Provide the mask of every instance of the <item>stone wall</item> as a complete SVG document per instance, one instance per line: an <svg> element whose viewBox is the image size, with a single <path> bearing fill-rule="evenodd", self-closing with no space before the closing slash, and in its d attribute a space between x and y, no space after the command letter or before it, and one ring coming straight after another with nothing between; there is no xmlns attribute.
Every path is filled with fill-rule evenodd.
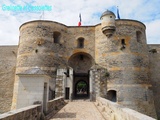
<svg viewBox="0 0 160 120"><path fill-rule="evenodd" d="M53 100L48 101L47 106L47 110L45 114L46 114L46 118L48 119L54 116L60 109L66 105L66 102L65 102L63 97L59 97Z"/></svg>
<svg viewBox="0 0 160 120"><path fill-rule="evenodd" d="M1 55L0 60L0 114L8 111L11 109L12 100L13 92L13 87L15 76L16 63L17 51L18 46L0 46L0 57Z"/></svg>
<svg viewBox="0 0 160 120"><path fill-rule="evenodd" d="M54 77L55 73L57 67L62 68L66 67L68 65L68 61L71 56L77 53L89 53L94 59L94 50L95 46L94 39L95 41L94 34L94 27L68 27L62 24L50 21L32 21L22 25L20 28L20 37L18 53L17 66L16 72L21 72L30 68L37 66L44 70L50 75ZM78 42L78 38L84 38L84 47L82 48L78 48L77 46ZM60 34L59 38L59 42L55 43L54 40L54 32L58 32Z"/></svg>
<svg viewBox="0 0 160 120"><path fill-rule="evenodd" d="M151 83L152 83L152 87L154 95L154 101L157 113L158 119L160 119L160 99L159 101L160 97L160 62L159 64L160 60L160 45L148 45L149 57L150 62L149 63L150 69L150 73L149 75Z"/></svg>
<svg viewBox="0 0 160 120"><path fill-rule="evenodd" d="M23 108L15 110L13 110L11 111L0 115L0 120L40 120L41 116L41 106L39 105L34 105L30 106Z"/></svg>
<svg viewBox="0 0 160 120"><path fill-rule="evenodd" d="M68 68L69 64L68 63L69 59L75 55L79 55L83 54L85 59L86 60L90 59L90 62L86 62L83 66L88 65L88 69L84 72L88 72L88 70L92 65L94 62L93 57L94 59L94 51L95 45L94 40L94 27L76 27L72 26L68 27L62 24L56 22L48 21L44 21L36 20L38 21L33 21L25 23L20 27L20 37L17 61L16 73L20 73L27 70L37 67L38 67L42 70L48 75L52 77L52 83L60 84L59 83L57 83L61 81L54 82L59 78L56 77L56 73L57 69L64 69ZM83 37L84 41L84 47L79 49L78 44L78 39ZM15 90L19 87L17 85L19 80L20 79L16 76L14 93L19 92ZM54 92L54 89L51 85L50 87ZM85 55L89 55L89 58L85 56ZM63 93L63 89L59 92L61 93L62 90ZM14 97L14 100L16 100L16 97ZM80 70L83 71L84 69ZM57 37L54 36L56 35Z"/></svg>
<svg viewBox="0 0 160 120"><path fill-rule="evenodd" d="M72 26L68 27L62 24L56 22L48 21L33 21L25 23L20 27L20 38L18 50L18 55L16 55L17 47L1 47L0 49L5 57L0 58L1 66L1 72L0 70L2 84L0 84L0 109L2 109L0 112L4 112L10 110L12 94L14 78L15 78L15 82L14 91L15 95L18 91L18 84L19 80L18 76L15 76L15 65L16 67L16 73L20 73L27 70L38 67L51 77L51 83L56 84L60 88L62 88L63 83L62 82L59 77L56 78L56 73L57 69L65 69L69 66L68 62L73 59L73 62L71 61L72 66L77 65L74 61L78 61L80 55L83 55L85 61L86 60L85 64L80 64L80 66L87 67L79 72L85 71L85 74L88 69L96 63L98 65L102 67L109 72L109 79L101 78L101 74L97 71L92 73L95 80L93 80L94 98L96 95L106 97L107 91L111 90L115 90L117 93L117 102L125 106L149 115L155 116L154 109L152 92L150 80L152 80L153 88L155 96L155 101L156 105L160 105L158 101L156 101L159 97L158 93L159 89L159 85L158 80L160 78L158 72L152 72L159 70L159 65L158 63L159 55L154 54L150 54L151 57L150 62L150 77L149 74L149 65L148 50L146 42L145 27L143 23L137 21L129 20L120 20L116 20L116 30L113 36L107 37L102 33L100 24L93 26L79 26L81 27ZM84 39L84 48L78 48L77 46L79 37ZM61 96L64 92L64 89L59 89L60 94L57 96ZM13 98L13 103L16 103L16 97ZM122 46L122 40L125 40L125 44ZM50 85L50 89L54 90L56 89ZM106 81L102 84L101 84L100 80ZM79 68L73 67L74 71ZM56 79L60 80L56 82ZM57 40L55 39L60 38ZM158 47L155 48L159 49Z"/></svg>
<svg viewBox="0 0 160 120"><path fill-rule="evenodd" d="M114 34L112 36L108 37L103 34L101 30L101 26L97 25L95 28L95 60L97 64L105 69L109 72L109 79L105 79L102 81L107 81L107 84L105 83L99 87L104 89L100 90L100 96L107 98L106 93L105 91L109 92L108 91L112 90L116 91L117 101L118 103L135 110L151 116L154 117L156 116L153 98L153 94L151 88L151 84L148 77L149 68L149 64L147 48L145 30L145 26L144 24L137 21L127 20L116 20L116 30Z"/></svg>
<svg viewBox="0 0 160 120"><path fill-rule="evenodd" d="M63 88L63 76L61 75L62 76L58 75L57 74L56 80L56 84L55 88L56 86L55 91L55 96L56 98L62 96L64 96L64 92L63 92L65 88Z"/></svg>
<svg viewBox="0 0 160 120"><path fill-rule="evenodd" d="M65 50L66 52L66 47L64 42L66 37L67 37L67 27L63 25L55 23L51 21L33 21L35 22L30 22L25 24L20 27L20 37L17 62L17 67L16 72L21 72L30 68L39 67L49 75L53 77L55 77L56 72L56 68L59 66L64 66L66 63L64 52ZM54 40L54 32L60 32L59 41L55 43Z"/></svg>
<svg viewBox="0 0 160 120"><path fill-rule="evenodd" d="M83 53L81 54L85 53L89 54L93 59L95 55L95 27L93 26L86 26L78 27L74 27L70 26L72 27L68 27L67 33L68 35L65 42L67 49L66 53L64 53L68 56L66 56L68 61L69 59L72 55L73 55L81 53ZM78 48L77 46L78 42L78 38L84 38L84 47L82 48Z"/></svg>
<svg viewBox="0 0 160 120"><path fill-rule="evenodd" d="M96 100L96 103L95 104L98 109L101 113L105 119L110 120L157 120L155 119L140 113L131 109L123 107L122 106L112 102L100 97L99 96Z"/></svg>
<svg viewBox="0 0 160 120"><path fill-rule="evenodd" d="M47 102L47 106L45 107L47 107L46 111L43 110L44 113L42 113L42 106L40 105L33 105L10 111L0 115L0 120L41 120L45 119L43 120L48 120L56 114L60 109L66 105L66 102L65 102L63 97L58 97L60 98L57 98L53 100L51 100Z"/></svg>
<svg viewBox="0 0 160 120"><path fill-rule="evenodd" d="M67 35L67 27L64 25L52 22L53 21L33 21L35 22L30 22L23 24L20 28L20 38L18 51L16 73L21 73L27 70L34 68L39 68L46 73L46 75L50 76L53 84L54 82L55 84L56 76L56 70L58 67L62 67L62 68L66 66L66 59L64 53L65 50L66 52L66 49L64 41ZM13 104L15 104L17 99L16 97L18 92L18 88L19 80L18 76L16 76L14 87ZM57 32L61 34L57 37L55 37L55 32ZM50 88L53 92L54 90L54 89L51 85ZM58 37L60 39L56 41L55 41ZM12 107L13 109L16 107Z"/></svg>

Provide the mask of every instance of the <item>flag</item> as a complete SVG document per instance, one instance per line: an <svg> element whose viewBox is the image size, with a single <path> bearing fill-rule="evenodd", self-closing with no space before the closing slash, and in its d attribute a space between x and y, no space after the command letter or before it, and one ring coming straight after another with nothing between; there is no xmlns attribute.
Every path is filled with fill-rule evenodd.
<svg viewBox="0 0 160 120"><path fill-rule="evenodd" d="M117 5L117 18L120 19L119 10Z"/></svg>
<svg viewBox="0 0 160 120"><path fill-rule="evenodd" d="M81 20L82 22L81 18L81 14L79 14L80 21L78 22L78 26L81 26Z"/></svg>

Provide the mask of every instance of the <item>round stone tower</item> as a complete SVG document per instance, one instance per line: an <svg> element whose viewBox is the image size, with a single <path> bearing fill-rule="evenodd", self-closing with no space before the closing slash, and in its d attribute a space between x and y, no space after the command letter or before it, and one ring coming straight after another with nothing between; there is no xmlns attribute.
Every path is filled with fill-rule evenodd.
<svg viewBox="0 0 160 120"><path fill-rule="evenodd" d="M20 36L18 52L17 64L17 68L16 72L18 73L32 68L38 67L42 70L46 71L47 74L51 76L52 76L56 73L54 73L55 68L59 66L60 65L65 64L65 61L62 56L63 56L64 52L64 44L65 33L67 28L64 25L55 23L51 21L33 21L25 23L20 27Z"/></svg>
<svg viewBox="0 0 160 120"><path fill-rule="evenodd" d="M20 79L19 75L24 74L22 75L27 75L34 74L30 76L34 76L37 74L44 74L48 76L50 76L49 84L49 88L54 94L55 88L54 88L56 76L56 72L58 67L65 67L66 63L67 60L63 57L65 53L64 54L65 45L63 40L66 38L66 33L67 29L66 26L62 25L62 24L50 21L46 21L36 20L38 21L33 21L25 23L24 24L20 26L20 38L19 42L17 58L16 73L14 89L14 92L12 105L12 109L16 108L18 103L17 100L21 94L18 90L19 89ZM27 84L31 84L33 83L29 83Z"/></svg>
<svg viewBox="0 0 160 120"><path fill-rule="evenodd" d="M108 10L104 12L100 18L101 22L101 26L103 34L107 35L105 36L110 36L114 33L115 29L115 14L112 12Z"/></svg>
<svg viewBox="0 0 160 120"><path fill-rule="evenodd" d="M101 18L111 18L108 16L112 15L111 24L109 24L109 20L104 24L102 20L101 25L97 25L95 29L95 60L97 64L106 69L106 77L101 77L102 81L108 82L105 85L101 84L100 88L104 87L100 91L101 96L111 100L135 110L136 110L153 117L156 117L152 93L152 87L148 78L148 74L149 70L148 65L148 57L146 39L145 29L145 25L139 21L122 19L114 21L115 16L113 12L108 11L104 13L108 13L105 17L103 13ZM107 36L111 34L112 32L112 36L108 37ZM111 25L113 27L107 27ZM104 31L106 29L105 33Z"/></svg>

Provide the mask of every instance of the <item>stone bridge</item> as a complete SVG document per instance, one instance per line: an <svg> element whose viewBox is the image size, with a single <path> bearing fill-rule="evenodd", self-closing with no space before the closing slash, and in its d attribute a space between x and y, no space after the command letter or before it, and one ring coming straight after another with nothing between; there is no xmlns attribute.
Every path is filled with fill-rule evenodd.
<svg viewBox="0 0 160 120"><path fill-rule="evenodd" d="M94 103L93 102L85 101L73 101L75 102L70 102L65 106L56 114L49 120L57 120L61 119L62 120L66 120L67 117L70 120L105 120L102 115L96 107Z"/></svg>
<svg viewBox="0 0 160 120"><path fill-rule="evenodd" d="M155 120L155 119L128 108L123 107L117 104L103 98L99 97L97 98L95 102L91 102L88 100L76 100L71 102L69 101L63 101L65 100L61 97L56 99L55 99L48 102L47 106L47 110L45 111L42 110L42 106L40 104L34 105L19 109L8 112L0 115L0 120Z"/></svg>

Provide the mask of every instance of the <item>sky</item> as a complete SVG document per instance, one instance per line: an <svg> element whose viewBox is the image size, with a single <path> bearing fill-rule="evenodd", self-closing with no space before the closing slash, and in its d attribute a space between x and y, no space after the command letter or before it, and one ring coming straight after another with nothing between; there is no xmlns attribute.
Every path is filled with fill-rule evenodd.
<svg viewBox="0 0 160 120"><path fill-rule="evenodd" d="M95 25L100 23L100 17L102 13L108 9L109 10L110 10L116 14L117 6L118 6L121 19L130 19L137 20L144 23L146 26L147 43L150 44L160 44L160 0L0 0L0 45L18 45L19 37L19 28L23 23L34 20L48 20L55 21L59 22L68 26L77 26L79 21L79 13L81 13L82 22L82 26L85 25L83 26ZM32 6L32 9L23 9L27 6ZM41 9L37 10L35 9L37 5ZM45 10L44 8L45 5Z"/></svg>

